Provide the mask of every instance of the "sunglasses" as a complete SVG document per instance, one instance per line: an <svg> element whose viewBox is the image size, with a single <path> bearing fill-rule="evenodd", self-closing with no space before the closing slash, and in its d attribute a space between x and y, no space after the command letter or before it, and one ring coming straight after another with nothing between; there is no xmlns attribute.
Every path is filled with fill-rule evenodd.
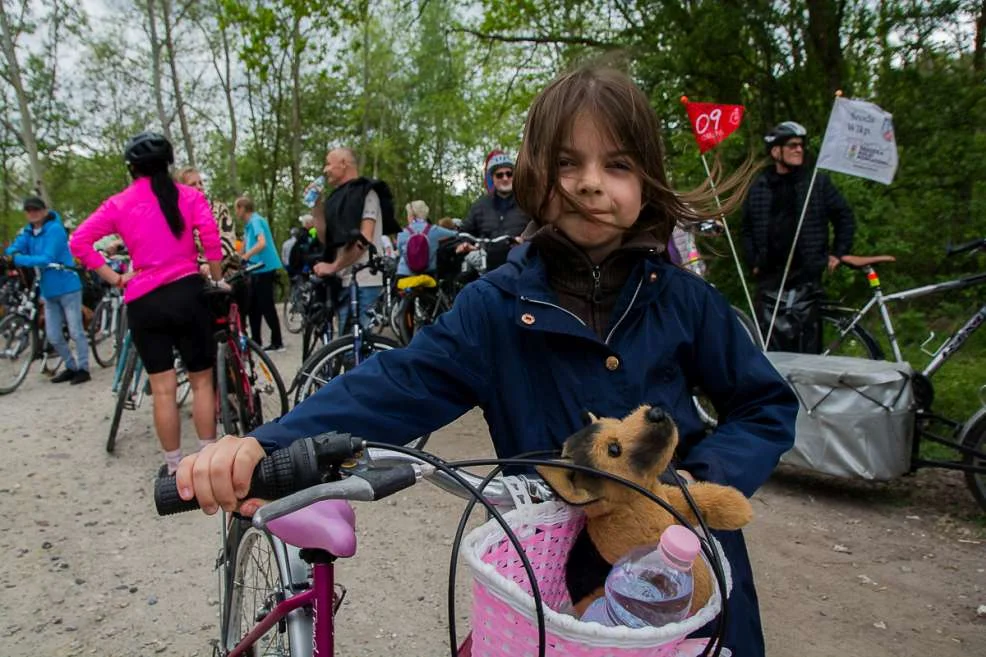
<svg viewBox="0 0 986 657"><path fill-rule="evenodd" d="M505 170L503 171L499 171L494 173L494 177L497 179L508 179L512 178L513 174L512 170Z"/></svg>
<svg viewBox="0 0 986 657"><path fill-rule="evenodd" d="M804 149L804 142L790 142L785 144L784 143L784 148L791 150L795 150Z"/></svg>

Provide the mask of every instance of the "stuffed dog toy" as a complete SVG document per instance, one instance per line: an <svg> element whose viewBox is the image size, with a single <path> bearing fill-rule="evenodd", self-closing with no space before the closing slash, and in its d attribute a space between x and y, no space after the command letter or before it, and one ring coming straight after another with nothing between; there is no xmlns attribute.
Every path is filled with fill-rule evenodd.
<svg viewBox="0 0 986 657"><path fill-rule="evenodd" d="M569 469L540 466L536 470L562 500L583 509L587 520L569 555L566 567L567 586L577 615L581 616L590 603L604 593L603 584L614 562L635 547L657 543L664 529L676 523L674 517L662 507L630 488L617 482ZM659 408L642 406L623 419L586 417L587 426L567 439L563 447L562 460L614 474L642 486L667 502L691 523L697 524L697 519L679 487L661 483L659 478L669 466L678 443L677 427L670 416ZM741 492L729 486L701 482L689 484L688 490L709 528L736 531L752 519L752 506ZM707 604L713 589L712 576L700 557L693 566L693 597L691 614Z"/></svg>

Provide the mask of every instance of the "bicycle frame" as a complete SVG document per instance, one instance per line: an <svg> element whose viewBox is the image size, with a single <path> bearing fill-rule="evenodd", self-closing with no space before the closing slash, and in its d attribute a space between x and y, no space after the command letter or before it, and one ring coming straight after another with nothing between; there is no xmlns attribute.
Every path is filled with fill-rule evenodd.
<svg viewBox="0 0 986 657"><path fill-rule="evenodd" d="M333 607L334 585L334 567L330 556L327 562L315 562L312 567L313 584L311 588L291 596L278 603L273 610L254 626L242 640L228 653L228 657L239 657L246 654L256 641L295 610L308 606L312 609L313 618L312 653L313 657L331 657L334 653L334 618Z"/></svg>
<svg viewBox="0 0 986 657"><path fill-rule="evenodd" d="M884 294L877 274L871 265L861 268L866 275L874 294L860 310L842 309L853 313L852 319L841 329L839 337L822 352L827 356L835 346L840 343L874 306L878 307L883 327L891 346L895 361L900 362L904 361L887 305L888 303L913 299L927 295L962 289L986 283L986 273L978 274L944 282L917 287L889 294ZM967 322L948 338L944 344L935 352L931 361L920 373L929 378L942 367L952 355L960 349L971 336L986 320L986 303L966 321Z"/></svg>

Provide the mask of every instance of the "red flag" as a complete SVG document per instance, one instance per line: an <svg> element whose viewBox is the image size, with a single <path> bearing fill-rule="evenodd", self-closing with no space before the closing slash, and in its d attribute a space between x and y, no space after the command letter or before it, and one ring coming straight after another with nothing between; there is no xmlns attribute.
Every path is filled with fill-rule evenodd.
<svg viewBox="0 0 986 657"><path fill-rule="evenodd" d="M701 153L708 151L726 138L737 129L743 117L744 109L743 105L728 105L709 103L690 102L684 95L681 100L685 106L693 132Z"/></svg>

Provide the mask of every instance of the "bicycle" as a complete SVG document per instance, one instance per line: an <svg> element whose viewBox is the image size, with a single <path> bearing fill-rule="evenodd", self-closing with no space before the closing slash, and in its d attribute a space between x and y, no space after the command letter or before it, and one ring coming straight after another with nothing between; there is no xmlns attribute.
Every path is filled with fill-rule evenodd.
<svg viewBox="0 0 986 657"><path fill-rule="evenodd" d="M270 357L260 346L247 336L232 289L236 285L244 282L249 273L263 267L262 263L256 263L238 271L225 279L230 288L211 287L206 294L215 319L215 338L219 342L215 365L217 410L224 432L233 435L244 435L257 426L281 416L288 411L287 392L280 374Z"/></svg>
<svg viewBox="0 0 986 657"><path fill-rule="evenodd" d="M349 501L377 501L426 479L447 492L480 502L503 529L533 582L537 577L521 541L534 531L513 534L500 512L511 508L555 500L554 492L538 477L499 474L501 466L559 465L558 461L523 459L485 459L451 463L417 450L363 441L347 434L329 433L295 442L263 459L254 471L249 495L271 500L248 519L234 514L222 533L222 544L215 568L220 571L220 624L213 654L222 657L258 654L300 657L333 654L334 617L346 596L346 588L334 580L334 561L356 554L355 516ZM185 502L178 497L173 476L160 476L155 483L155 505L160 516L198 509L196 500ZM717 579L721 599L727 598L722 558L710 539L703 539L703 552ZM469 657L472 651L472 634L457 649L454 619L448 628L453 654ZM654 495L612 474L577 466L563 466L599 475L628 485L655 501ZM461 468L495 465L498 469L486 477L470 474ZM546 654L544 618L534 621L539 627L539 654ZM454 544L459 546L473 501L463 515ZM449 583L450 619L455 618L452 607L454 568ZM702 654L720 654L713 645L708 645ZM532 591L535 607L542 602L539 592ZM686 527L687 520L663 504ZM722 622L716 635L721 638Z"/></svg>
<svg viewBox="0 0 986 657"><path fill-rule="evenodd" d="M460 258L453 261L457 266L454 271L438 271L434 277L428 274L409 276L400 279L397 284L401 299L396 308L394 322L396 335L403 346L409 344L415 333L424 326L434 323L440 315L451 309L456 295L467 282L465 275L470 271L470 266ZM476 274L481 275L486 272L488 249L497 244L513 241L512 237L506 235L495 238L478 238L462 231L458 237L478 247L476 251L479 259ZM449 246L441 245L440 249L456 246L461 241L455 240Z"/></svg>
<svg viewBox="0 0 986 657"><path fill-rule="evenodd" d="M40 286L40 275L36 275L30 284L25 283L22 275L18 274L19 283L13 285L9 283L6 287L7 312L0 321L0 395L12 393L24 382L33 360L41 359L41 374L52 376L63 363L60 357L51 355L52 349L42 325ZM53 270L79 271L74 267L53 263L46 266ZM62 327L68 340L67 329Z"/></svg>
<svg viewBox="0 0 986 657"><path fill-rule="evenodd" d="M109 367L113 365L121 348L126 329L126 323L122 290L105 284L102 299L96 304L88 330L89 343L94 359L101 367ZM108 264L119 274L125 273L129 262L129 256L116 255L108 258Z"/></svg>
<svg viewBox="0 0 986 657"><path fill-rule="evenodd" d="M293 277L288 294L282 304L282 316L286 330L294 335L301 332L304 326L305 309L310 300L313 286L306 269L304 273Z"/></svg>
<svg viewBox="0 0 986 657"><path fill-rule="evenodd" d="M979 504L986 510L986 400L986 386L981 391L982 407L964 422L939 415L932 411L935 394L932 378L964 345L986 320L986 303L977 310L934 351L925 348L936 337L934 333L921 345L921 350L932 358L929 363L909 377L915 403L914 416L915 438L911 445L909 473L926 466L963 471L968 487ZM986 272L947 281L884 294L874 265L895 260L893 256L886 255L866 257L848 255L842 258L843 263L864 273L871 287L872 297L862 308L857 309L830 302L822 304L822 318L833 332L822 355L840 354L878 360L884 360L884 353L878 341L860 323L875 306L879 309L882 329L891 347L892 361L906 364L887 305L891 302L908 300L932 294L963 289L986 283ZM960 456L952 460L925 459L920 456L922 440L930 440L957 452ZM986 239L978 239L945 251L947 256L986 250Z"/></svg>
<svg viewBox="0 0 986 657"><path fill-rule="evenodd" d="M402 347L397 341L373 332L372 328L384 320L378 315L371 316L368 329L355 319L360 317L359 288L356 273L364 269L378 271L384 264L371 242L363 240L371 256L367 262L353 265L349 289L350 320L347 324L351 334L332 340L310 355L303 363L294 377L289 392L294 392L294 404L296 405L311 395L332 378L358 365L375 353ZM419 445L424 446L425 436Z"/></svg>
<svg viewBox="0 0 986 657"><path fill-rule="evenodd" d="M141 406L145 396L151 393L150 380L146 377L142 362L132 341L132 335L126 327L126 313L121 311L121 325L120 329L123 333L110 392L118 395L112 418L105 448L108 453L114 452L124 410L137 410ZM179 407L183 406L190 392L191 387L187 371L179 355L175 353L175 367L177 379L176 402Z"/></svg>

